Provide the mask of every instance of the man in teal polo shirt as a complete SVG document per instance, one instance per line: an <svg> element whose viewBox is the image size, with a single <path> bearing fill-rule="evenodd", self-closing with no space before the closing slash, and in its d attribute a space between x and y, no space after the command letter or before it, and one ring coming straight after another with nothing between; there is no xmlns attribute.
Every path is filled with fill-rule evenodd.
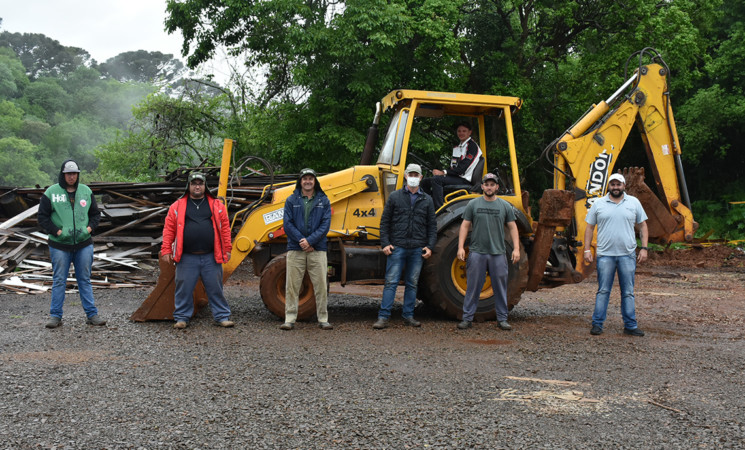
<svg viewBox="0 0 745 450"><path fill-rule="evenodd" d="M82 305L87 317L87 324L101 326L107 322L99 317L95 304L90 280L93 260L93 244L91 235L99 223L100 215L95 198L90 188L79 182L80 168L74 160L68 160L63 163L58 179L58 183L49 187L41 197L37 220L42 229L48 233L48 242L53 271L53 279L50 318L45 327L55 328L61 325L66 286L70 265L74 266L75 274Z"/></svg>
<svg viewBox="0 0 745 450"><path fill-rule="evenodd" d="M617 172L609 177L608 194L594 202L586 217L587 225L584 238L584 260L591 264L593 260L591 246L594 228L598 226L597 245L597 266L598 288L592 322L591 335L599 335L603 333L603 326L606 316L610 292L617 271L621 296L621 309L624 326L624 333L633 336L644 336L644 332L638 328L635 313L634 283L636 264L645 261L647 257L648 232L646 223L647 217L640 202L634 197L625 192L625 178ZM635 226L638 227L642 246L637 257L635 252L636 248Z"/></svg>

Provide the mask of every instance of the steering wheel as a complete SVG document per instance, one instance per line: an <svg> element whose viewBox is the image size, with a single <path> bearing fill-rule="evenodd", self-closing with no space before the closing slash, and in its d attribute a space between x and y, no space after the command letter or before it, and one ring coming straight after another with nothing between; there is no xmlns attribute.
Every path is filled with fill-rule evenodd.
<svg viewBox="0 0 745 450"><path fill-rule="evenodd" d="M420 157L415 154L411 152L407 153L408 158L414 162L415 163L420 165L424 172L425 171L429 171L431 174L433 169L430 167L429 163Z"/></svg>

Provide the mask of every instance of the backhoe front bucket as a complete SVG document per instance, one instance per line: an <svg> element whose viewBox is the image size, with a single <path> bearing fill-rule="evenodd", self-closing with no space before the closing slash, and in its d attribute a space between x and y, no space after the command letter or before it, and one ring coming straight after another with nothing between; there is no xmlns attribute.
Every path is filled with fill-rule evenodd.
<svg viewBox="0 0 745 450"><path fill-rule="evenodd" d="M159 259L160 274L158 278L157 285L140 307L131 315L129 319L136 322L142 322L150 320L173 320L173 314L175 307L174 299L175 287L175 266L166 262L161 257ZM208 303L206 294L200 279L193 294L194 300L194 315L204 306Z"/></svg>

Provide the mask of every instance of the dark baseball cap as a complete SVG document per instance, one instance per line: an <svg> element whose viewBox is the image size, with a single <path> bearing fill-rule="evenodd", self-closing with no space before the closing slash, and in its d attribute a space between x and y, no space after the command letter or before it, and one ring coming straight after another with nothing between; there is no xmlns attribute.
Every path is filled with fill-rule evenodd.
<svg viewBox="0 0 745 450"><path fill-rule="evenodd" d="M188 182L190 183L195 180L201 180L201 181L206 183L206 177L204 173L198 172L191 172L188 178Z"/></svg>
<svg viewBox="0 0 745 450"><path fill-rule="evenodd" d="M300 171L300 178L301 178L306 175L312 175L317 178L317 174L316 173L313 169L309 168L305 168Z"/></svg>
<svg viewBox="0 0 745 450"><path fill-rule="evenodd" d="M482 179L482 184L486 183L488 181L493 181L497 184L499 184L499 180L497 176L495 174L491 173L487 173Z"/></svg>

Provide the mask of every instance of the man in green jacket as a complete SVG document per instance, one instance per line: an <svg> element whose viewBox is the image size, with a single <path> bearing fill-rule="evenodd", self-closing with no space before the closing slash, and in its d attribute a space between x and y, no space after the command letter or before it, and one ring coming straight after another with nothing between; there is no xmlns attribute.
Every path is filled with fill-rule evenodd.
<svg viewBox="0 0 745 450"><path fill-rule="evenodd" d="M68 160L63 163L58 179L58 183L49 187L41 198L38 213L38 223L48 234L48 241L53 270L53 280L50 317L45 327L54 329L62 324L63 307L67 279L71 263L73 264L82 306L86 314L88 324L100 326L106 325L106 321L99 317L95 303L90 279L93 259L93 245L91 234L99 224L100 216L95 198L90 188L79 182L80 168L74 160Z"/></svg>

